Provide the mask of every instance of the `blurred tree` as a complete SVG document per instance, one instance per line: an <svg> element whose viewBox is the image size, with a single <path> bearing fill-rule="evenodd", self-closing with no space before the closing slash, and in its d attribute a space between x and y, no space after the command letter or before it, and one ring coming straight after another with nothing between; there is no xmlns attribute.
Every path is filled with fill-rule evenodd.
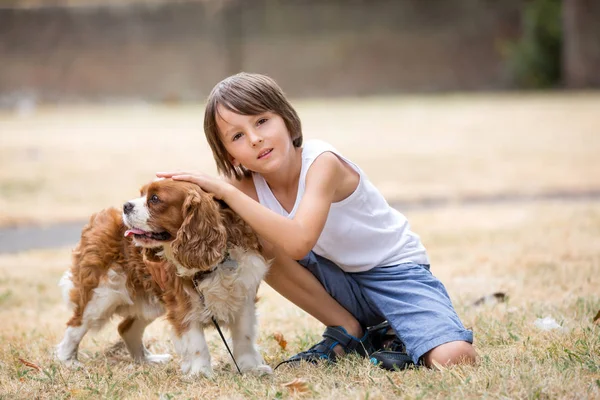
<svg viewBox="0 0 600 400"><path fill-rule="evenodd" d="M508 46L508 62L511 75L516 85L523 88L543 88L556 86L561 82L562 62L562 37L561 0L532 0L525 4L522 14L522 33L519 39ZM565 0L568 4L569 0Z"/></svg>
<svg viewBox="0 0 600 400"><path fill-rule="evenodd" d="M563 0L564 45L563 62L564 83L566 87L574 88L593 87L600 87L600 0Z"/></svg>

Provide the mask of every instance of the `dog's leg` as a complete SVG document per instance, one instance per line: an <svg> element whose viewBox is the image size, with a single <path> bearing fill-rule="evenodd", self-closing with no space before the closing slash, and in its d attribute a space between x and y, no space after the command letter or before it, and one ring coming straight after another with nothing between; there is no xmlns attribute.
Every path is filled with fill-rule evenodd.
<svg viewBox="0 0 600 400"><path fill-rule="evenodd" d="M256 340L256 319L254 299L251 299L246 303L234 322L231 326L231 330L233 343L233 353L239 367L242 372L249 372L260 375L265 374L271 374L272 370L269 366L265 364L263 359L257 349L255 344Z"/></svg>
<svg viewBox="0 0 600 400"><path fill-rule="evenodd" d="M172 358L169 354L153 354L148 351L144 345L142 340L144 331L146 327L152 321L149 321L131 316L129 316L120 323L118 327L118 331L131 355L136 362L162 363L167 362Z"/></svg>
<svg viewBox="0 0 600 400"><path fill-rule="evenodd" d="M58 345L56 349L56 356L60 361L72 366L76 366L80 365L77 359L78 348L81 341L89 329L86 323L78 326L67 326L63 340Z"/></svg>
<svg viewBox="0 0 600 400"><path fill-rule="evenodd" d="M77 359L78 348L81 341L90 328L88 324L81 320L78 315L82 314L71 301L70 297L70 293L73 288L72 275L71 270L67 270L63 275L59 283L65 303L76 310L70 321L68 322L66 331L62 340L57 346L55 350L55 354L59 361L71 366L77 366L81 365Z"/></svg>
<svg viewBox="0 0 600 400"><path fill-rule="evenodd" d="M74 312L72 318L67 324L67 328L63 339L56 349L56 356L60 361L70 364L77 364L77 352L80 342L89 330L97 331L111 318L118 306L131 304L125 285L125 276L111 270L107 273L107 278L100 282L97 287L86 287L85 292L79 287L74 289L71 272L65 273L60 283L65 297L74 307ZM82 295L90 300L82 301Z"/></svg>
<svg viewBox="0 0 600 400"><path fill-rule="evenodd" d="M178 337L175 333L173 340L176 350L181 358L181 368L182 372L193 376L195 375L202 374L210 378L214 374L211 365L211 358L208 349L203 329L198 322L192 322L186 330Z"/></svg>

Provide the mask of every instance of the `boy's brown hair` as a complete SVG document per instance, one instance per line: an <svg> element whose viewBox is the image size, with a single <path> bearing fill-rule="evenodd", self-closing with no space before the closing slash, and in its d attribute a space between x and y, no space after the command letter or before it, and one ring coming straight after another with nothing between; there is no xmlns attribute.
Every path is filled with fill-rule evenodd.
<svg viewBox="0 0 600 400"><path fill-rule="evenodd" d="M205 111L204 128L206 138L211 148L219 172L227 176L240 180L244 177L250 176L250 172L242 166L233 166L221 139L216 121L218 104L237 114L246 115L257 115L268 111L276 113L283 119L295 147L301 147L303 140L300 120L296 112L286 98L284 93L274 80L264 75L245 73L240 73L229 77L218 83L209 94Z"/></svg>

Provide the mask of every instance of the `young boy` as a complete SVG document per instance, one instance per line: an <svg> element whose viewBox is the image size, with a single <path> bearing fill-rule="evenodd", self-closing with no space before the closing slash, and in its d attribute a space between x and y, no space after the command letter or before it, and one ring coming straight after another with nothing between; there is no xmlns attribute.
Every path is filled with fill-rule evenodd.
<svg viewBox="0 0 600 400"><path fill-rule="evenodd" d="M265 280L274 289L327 326L321 342L291 358L288 362L304 360L311 362L321 359L333 360L342 353L355 351L390 369L406 367L411 362L429 366L476 362L476 353L472 346L472 332L465 329L454 310L444 286L430 273L428 256L419 236L412 232L405 216L389 206L361 169L327 143L315 139L303 145L301 122L279 86L271 79L262 75L242 73L230 77L217 84L209 96L205 114L204 129L219 171L227 179L220 179L199 173L171 172L156 175L193 182L225 202L257 232L264 242L266 255L275 260ZM382 336L390 325L396 335L395 346L387 350L382 350ZM374 133L365 133L365 141L378 140ZM390 322L368 331L367 327L386 321Z"/></svg>

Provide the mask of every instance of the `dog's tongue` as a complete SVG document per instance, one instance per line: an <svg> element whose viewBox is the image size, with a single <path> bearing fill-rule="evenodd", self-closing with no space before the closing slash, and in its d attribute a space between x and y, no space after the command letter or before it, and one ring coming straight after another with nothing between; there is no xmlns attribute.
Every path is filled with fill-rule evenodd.
<svg viewBox="0 0 600 400"><path fill-rule="evenodd" d="M127 230L124 234L125 238L131 235L136 234L144 235L146 232L142 230L135 228L134 228Z"/></svg>

